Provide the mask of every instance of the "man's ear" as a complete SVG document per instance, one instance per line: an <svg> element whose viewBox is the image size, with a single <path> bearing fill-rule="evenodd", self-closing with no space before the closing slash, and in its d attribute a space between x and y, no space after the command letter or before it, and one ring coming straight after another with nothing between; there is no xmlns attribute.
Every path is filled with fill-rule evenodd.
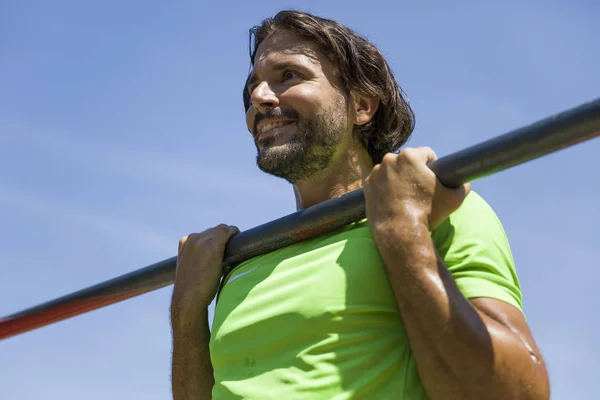
<svg viewBox="0 0 600 400"><path fill-rule="evenodd" d="M353 115L354 120L353 123L360 126L364 125L372 119L378 108L380 103L380 99L376 97L369 97L354 91L352 91L350 96Z"/></svg>

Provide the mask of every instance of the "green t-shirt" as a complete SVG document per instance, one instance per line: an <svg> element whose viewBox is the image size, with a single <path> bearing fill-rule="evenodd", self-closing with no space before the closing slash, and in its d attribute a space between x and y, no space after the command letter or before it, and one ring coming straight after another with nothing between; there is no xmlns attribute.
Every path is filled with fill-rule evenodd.
<svg viewBox="0 0 600 400"><path fill-rule="evenodd" d="M249 260L239 265L229 275L217 301L210 344L210 350L215 380L213 399L328 399L397 399L416 400L428 399L418 376L416 366L387 275L367 222L361 221L336 232L320 236ZM498 218L481 197L473 191L457 211L430 235L465 298L488 297L503 300L521 309L521 294L508 241Z"/></svg>

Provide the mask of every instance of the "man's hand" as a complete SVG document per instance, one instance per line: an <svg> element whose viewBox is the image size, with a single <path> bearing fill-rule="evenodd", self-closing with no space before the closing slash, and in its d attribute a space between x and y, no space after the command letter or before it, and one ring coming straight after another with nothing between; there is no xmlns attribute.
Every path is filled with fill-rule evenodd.
<svg viewBox="0 0 600 400"><path fill-rule="evenodd" d="M375 166L369 176L365 179L364 190L366 201L366 213L371 227L374 232L381 230L397 229L396 224L400 221L408 219L412 222L420 222L433 230L460 206L470 190L470 184L465 184L455 189L445 187L438 180L427 164L438 159L431 148L408 148L403 150L398 154L389 153L385 155L381 163Z"/></svg>
<svg viewBox="0 0 600 400"><path fill-rule="evenodd" d="M447 267L437 253L430 233L461 205L470 190L470 185L466 184L454 189L445 188L426 165L437 158L430 148L404 149L399 155L387 154L364 181L367 217L389 278L422 382L430 399L549 399L549 388L547 372L523 314L512 305L496 299L482 297L467 299L460 290Z"/></svg>
<svg viewBox="0 0 600 400"><path fill-rule="evenodd" d="M231 237L240 232L237 227L222 224L203 232L191 234L181 239L179 244L176 273L172 302L172 309L174 313L182 312L195 314L199 311L206 310L216 295L223 272L222 263L226 244Z"/></svg>
<svg viewBox="0 0 600 400"><path fill-rule="evenodd" d="M226 243L235 234L239 232L238 228L223 224L200 233L194 233L182 238L179 243L176 274L171 306L171 315L173 334L172 382L174 399L210 399L214 379L209 347L210 335L208 319L208 307L216 295L223 272L222 265Z"/></svg>

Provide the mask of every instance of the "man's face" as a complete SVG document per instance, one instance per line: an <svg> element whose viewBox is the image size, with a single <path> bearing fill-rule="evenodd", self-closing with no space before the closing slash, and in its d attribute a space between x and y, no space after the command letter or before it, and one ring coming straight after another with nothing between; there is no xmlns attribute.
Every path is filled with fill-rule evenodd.
<svg viewBox="0 0 600 400"><path fill-rule="evenodd" d="M346 98L334 85L339 84L339 79L335 75L333 66L320 52L318 46L292 33L285 31L279 31L268 37L258 48L252 75L248 82L251 104L246 114L246 121L249 130L253 135L257 150L257 164L262 171L284 178L292 183L305 179L328 167L340 149L339 145L351 130L352 126L349 122Z"/></svg>

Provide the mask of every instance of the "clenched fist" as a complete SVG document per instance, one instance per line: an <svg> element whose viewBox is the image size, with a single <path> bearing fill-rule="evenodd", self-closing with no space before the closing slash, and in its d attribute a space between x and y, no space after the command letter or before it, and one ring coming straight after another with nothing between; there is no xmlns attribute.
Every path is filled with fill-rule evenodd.
<svg viewBox="0 0 600 400"><path fill-rule="evenodd" d="M397 230L400 225L409 226L413 223L421 223L433 230L461 205L470 190L470 185L466 184L456 188L447 188L442 185L427 164L436 160L436 155L431 148L424 147L419 148L406 148L398 154L389 153L385 155L381 163L375 166L370 175L364 180L364 190L366 202L366 214L373 232L382 231Z"/></svg>
<svg viewBox="0 0 600 400"><path fill-rule="evenodd" d="M230 238L240 232L237 227L222 224L200 233L194 233L182 238L179 242L176 273L172 299L172 312L178 314L182 313L186 314L206 310L216 295L223 272L222 264L226 245Z"/></svg>

